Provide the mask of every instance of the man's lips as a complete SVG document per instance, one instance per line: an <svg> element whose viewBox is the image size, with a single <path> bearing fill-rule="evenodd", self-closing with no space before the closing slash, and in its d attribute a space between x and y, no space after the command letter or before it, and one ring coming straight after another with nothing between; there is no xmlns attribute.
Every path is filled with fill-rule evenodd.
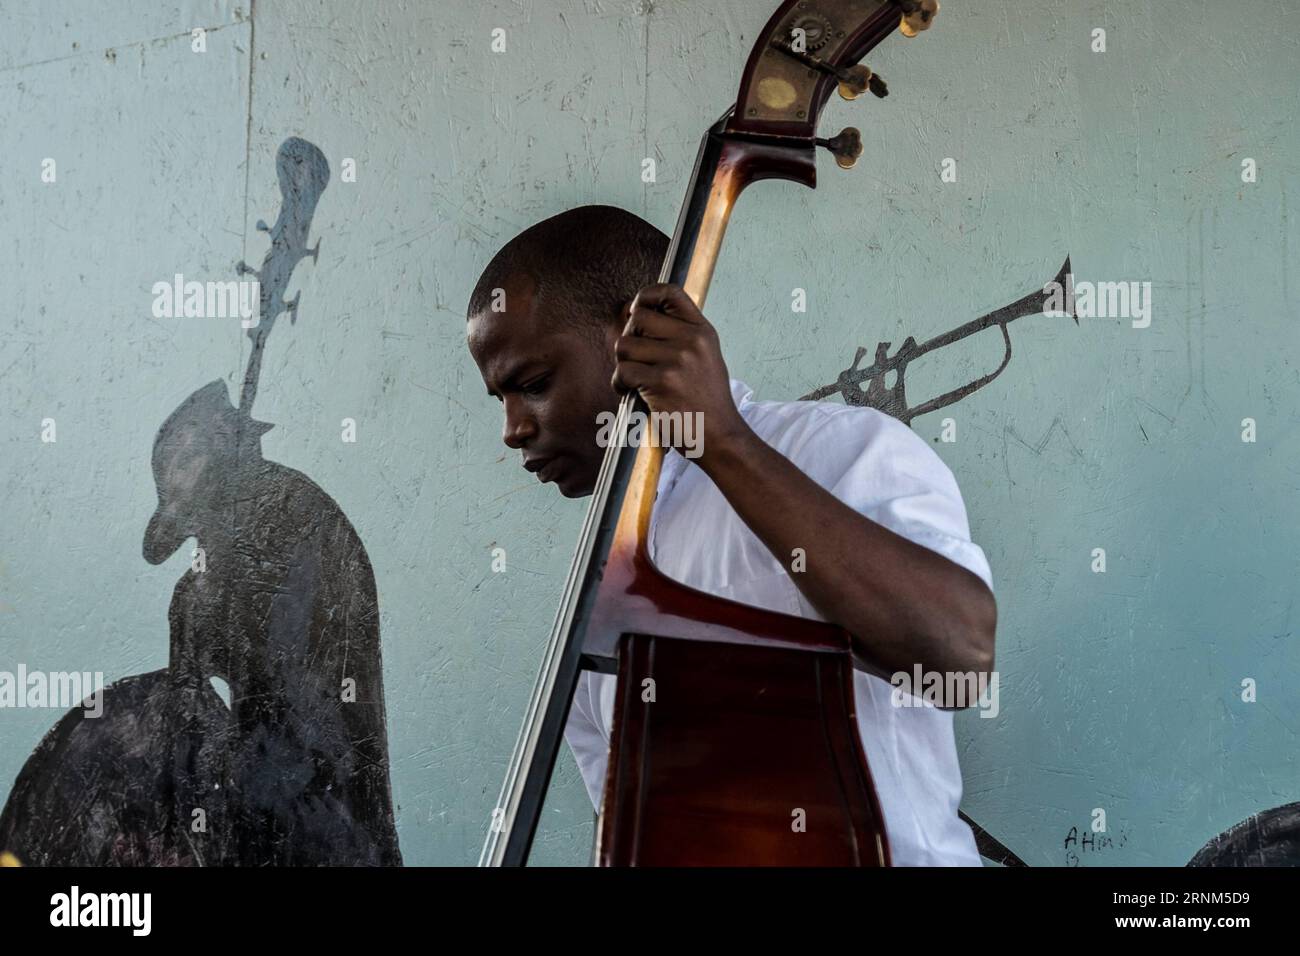
<svg viewBox="0 0 1300 956"><path fill-rule="evenodd" d="M531 473L537 474L543 481L547 480L544 471L558 460L558 456L539 456L524 461L524 468Z"/></svg>

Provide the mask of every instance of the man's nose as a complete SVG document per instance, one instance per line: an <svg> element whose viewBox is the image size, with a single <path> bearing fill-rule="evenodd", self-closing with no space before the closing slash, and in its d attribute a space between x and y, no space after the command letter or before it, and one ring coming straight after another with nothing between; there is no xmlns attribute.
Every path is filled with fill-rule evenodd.
<svg viewBox="0 0 1300 956"><path fill-rule="evenodd" d="M537 434L537 425L533 416L524 409L523 403L514 396L507 396L505 400L505 417L502 436L504 444L513 449L521 448Z"/></svg>

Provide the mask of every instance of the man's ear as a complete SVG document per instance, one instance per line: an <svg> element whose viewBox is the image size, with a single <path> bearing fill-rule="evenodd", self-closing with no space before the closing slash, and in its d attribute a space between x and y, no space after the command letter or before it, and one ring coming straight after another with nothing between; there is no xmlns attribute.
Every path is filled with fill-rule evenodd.
<svg viewBox="0 0 1300 956"><path fill-rule="evenodd" d="M606 324L605 331L605 344L607 353L612 357L613 351L627 324L630 314L630 301L622 309L617 320Z"/></svg>

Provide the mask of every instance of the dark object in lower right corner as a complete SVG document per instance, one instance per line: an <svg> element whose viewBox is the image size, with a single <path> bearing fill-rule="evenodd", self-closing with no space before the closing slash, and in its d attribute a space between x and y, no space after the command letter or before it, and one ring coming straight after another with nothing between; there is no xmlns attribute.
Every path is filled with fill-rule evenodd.
<svg viewBox="0 0 1300 956"><path fill-rule="evenodd" d="M1237 824L1210 840L1188 863L1188 867L1239 867L1300 866L1300 801L1260 812Z"/></svg>

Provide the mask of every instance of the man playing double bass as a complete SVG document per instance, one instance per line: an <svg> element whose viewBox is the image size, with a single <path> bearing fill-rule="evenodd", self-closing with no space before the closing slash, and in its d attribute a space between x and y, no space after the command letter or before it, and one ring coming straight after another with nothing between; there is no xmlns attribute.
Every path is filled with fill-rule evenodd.
<svg viewBox="0 0 1300 956"><path fill-rule="evenodd" d="M661 572L694 588L742 603L837 624L861 639L879 673L989 674L993 666L996 611L987 559L970 538L964 503L952 474L929 446L902 423L874 409L817 403L758 401L742 382L729 378L716 331L680 287L654 283L670 240L639 217L609 206L585 206L554 216L523 231L497 253L479 279L468 305L467 343L488 390L504 407L504 444L520 452L523 467L570 498L591 495L603 459L598 423L626 390L638 390L653 413L699 414L703 430L688 458L669 450L661 472L650 532L650 555ZM980 865L973 834L957 814L962 787L949 708L898 705L895 687L880 676L854 671L855 713L896 865ZM565 731L594 805L600 807L614 707L615 677L583 672Z"/></svg>

